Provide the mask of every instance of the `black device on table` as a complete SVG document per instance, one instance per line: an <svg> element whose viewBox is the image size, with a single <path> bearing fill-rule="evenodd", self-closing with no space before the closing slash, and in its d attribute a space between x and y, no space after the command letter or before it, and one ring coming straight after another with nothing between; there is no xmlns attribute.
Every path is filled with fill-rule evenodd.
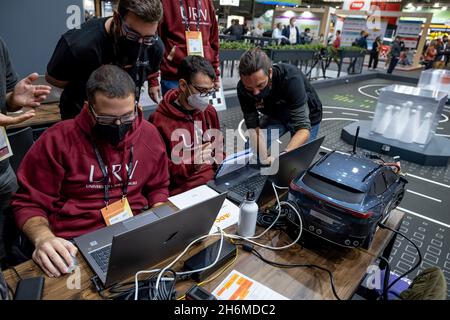
<svg viewBox="0 0 450 320"><path fill-rule="evenodd" d="M106 289L141 270L144 270L171 256L185 247L192 241L201 236L209 233L227 194L224 193L179 211L176 211L167 206L158 207L124 221L73 239L87 262L96 274Z"/></svg>
<svg viewBox="0 0 450 320"><path fill-rule="evenodd" d="M186 293L186 300L217 300L216 297L209 292L205 289L197 285L193 285Z"/></svg>
<svg viewBox="0 0 450 320"><path fill-rule="evenodd" d="M187 271L198 270L205 267L212 265L217 258L219 252L220 246L220 240L210 245L184 262L184 270ZM204 280L216 271L222 267L229 261L236 256L236 246L228 241L223 239L222 249L219 258L217 262L214 266L203 271L191 274L191 278L195 280L196 282L200 282Z"/></svg>
<svg viewBox="0 0 450 320"><path fill-rule="evenodd" d="M19 280L15 291L14 300L41 300L42 298L43 291L45 279L42 275L38 277L28 278Z"/></svg>
<svg viewBox="0 0 450 320"><path fill-rule="evenodd" d="M227 197L233 201L239 203L243 201L247 192L254 192L257 203L262 204L273 197L272 182L281 187L288 187L291 181L302 172L309 168L325 138L321 137L303 145L298 148L282 154L276 160L275 167L278 166L278 171L274 174L269 175L261 174L266 169L249 164L251 151L247 150L240 154L239 157L246 157L242 163L230 163L225 161L218 169L213 180L209 181L207 185L218 192L228 192ZM270 168L267 168L267 172L270 173Z"/></svg>

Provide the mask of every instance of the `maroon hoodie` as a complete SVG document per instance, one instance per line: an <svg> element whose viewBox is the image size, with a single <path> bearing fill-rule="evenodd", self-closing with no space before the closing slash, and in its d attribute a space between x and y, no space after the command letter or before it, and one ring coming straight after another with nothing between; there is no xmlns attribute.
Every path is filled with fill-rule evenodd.
<svg viewBox="0 0 450 320"><path fill-rule="evenodd" d="M185 31L186 31L184 20L181 15L180 0L162 0L163 10L163 18L160 23L158 33L164 43L165 51L162 63L160 68L162 79L171 80L178 80L177 73L178 68L181 64L181 62L187 55ZM219 36L218 25L215 11L212 0L200 0L202 5L198 6L199 0L181 0L189 21L190 31L197 31L197 17L200 9L200 30L202 34L203 42L204 57L210 62L216 71L217 76L219 76ZM149 77L150 84L152 87L157 85L158 72Z"/></svg>
<svg viewBox="0 0 450 320"><path fill-rule="evenodd" d="M68 239L96 230L105 226L100 210L105 206L104 201L103 176L98 163L91 140L91 133L94 123L85 107L76 118L58 123L45 131L29 151L22 162L17 175L19 188L12 201L12 208L15 215L16 222L20 229L28 219L38 216L48 218L51 229L56 236ZM133 168L129 184L127 197L134 214L139 214L146 206L150 207L156 203L167 201L169 180L167 160L164 143L155 127L143 119L142 114L139 110L139 115L123 141L118 144L116 148L107 143L99 143L98 148L110 174L110 203L119 200L122 195L122 181L126 181L126 169L129 165L131 144L133 146Z"/></svg>
<svg viewBox="0 0 450 320"><path fill-rule="evenodd" d="M205 164L200 167L200 169L196 170L192 160L189 164L176 164L170 159L173 148L181 142L181 138L176 141L171 141L172 133L177 129L184 129L190 132L190 141L185 142L189 144L194 144L195 132L194 121L201 121L202 125L202 132L205 133L209 129L216 129L220 130L220 125L216 110L212 105L209 105L203 113L200 110L196 109L193 114L187 114L173 105L174 101L179 95L180 89L174 89L168 91L159 105L156 111L151 115L149 120L157 127L166 144L169 158L170 186L170 194L174 195L204 184L213 179L215 173L216 165L209 165ZM195 158L192 152L191 159Z"/></svg>

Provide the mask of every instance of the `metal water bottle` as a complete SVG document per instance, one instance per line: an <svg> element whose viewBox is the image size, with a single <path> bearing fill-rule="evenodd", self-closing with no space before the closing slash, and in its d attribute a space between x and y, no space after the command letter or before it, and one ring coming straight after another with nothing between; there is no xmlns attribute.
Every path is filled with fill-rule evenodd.
<svg viewBox="0 0 450 320"><path fill-rule="evenodd" d="M245 199L240 206L239 211L239 216L237 232L239 236L246 237L251 237L255 235L256 226L258 210L258 206L255 201L255 197L253 192L247 192Z"/></svg>

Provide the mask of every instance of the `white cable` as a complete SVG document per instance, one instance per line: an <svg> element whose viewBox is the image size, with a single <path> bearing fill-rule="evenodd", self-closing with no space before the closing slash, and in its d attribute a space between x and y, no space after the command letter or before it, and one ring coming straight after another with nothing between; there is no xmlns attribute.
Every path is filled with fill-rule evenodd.
<svg viewBox="0 0 450 320"><path fill-rule="evenodd" d="M176 272L176 275L182 275L194 273L206 270L212 268L219 260L222 250L224 237L231 239L243 240L264 248L272 250L281 250L286 249L296 244L299 240L302 234L302 221L301 216L297 209L290 203L285 201L280 201L276 188L281 189L290 189L286 187L280 187L272 183L272 185L276 198L279 212L273 223L264 231L260 235L252 237L244 237L237 235L228 234L218 227L219 232L202 236L196 239L189 244L182 253L167 266L162 269L157 269L140 271L135 274L135 300L138 300L138 275L143 274L154 273L159 272L155 287L155 291L158 292L159 284L161 280L169 280L173 278L162 278L163 274L176 263L180 260L183 255L185 255L189 248L197 242L211 236L221 236L220 245L216 259L211 265L196 270L181 272ZM299 221L299 233L295 241L288 245L280 247L274 247L261 244L251 240L259 238L270 230L275 225L281 214L281 205L287 205L297 214Z"/></svg>
<svg viewBox="0 0 450 320"><path fill-rule="evenodd" d="M284 187L279 187L272 183L272 187L274 191L276 198L277 202L277 206L278 210L279 211L277 216L271 225L259 235L250 237L246 237L246 239L257 239L261 237L269 231L275 224L278 220L281 215L281 211L279 198L275 188L284 189L289 189Z"/></svg>
<svg viewBox="0 0 450 320"><path fill-rule="evenodd" d="M302 234L302 221L301 216L297 209L290 203L284 201L280 202L277 192L275 188L284 189L284 187L277 187L273 182L272 184L276 198L279 211L277 217L274 221L263 233L256 237L244 237L237 235L232 235L225 233L225 237L232 239L239 240L243 240L251 243L258 246L271 250L283 250L288 248L296 244L299 240ZM281 205L286 205L293 209L297 215L299 219L299 233L295 241L294 240L291 244L280 247L274 247L261 244L252 240L263 235L274 226L281 214Z"/></svg>

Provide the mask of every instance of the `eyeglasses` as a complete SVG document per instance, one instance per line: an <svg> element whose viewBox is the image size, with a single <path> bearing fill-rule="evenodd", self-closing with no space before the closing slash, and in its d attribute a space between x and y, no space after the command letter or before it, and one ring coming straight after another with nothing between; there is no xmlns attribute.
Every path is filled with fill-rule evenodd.
<svg viewBox="0 0 450 320"><path fill-rule="evenodd" d="M197 90L199 93L201 98L202 97L212 96L216 91L214 88L211 89L199 87L193 84L188 84Z"/></svg>
<svg viewBox="0 0 450 320"><path fill-rule="evenodd" d="M127 39L131 41L138 42L142 39L142 43L147 46L151 46L155 44L158 40L158 35L143 36L128 26L122 17L120 17L121 23L121 29L122 33Z"/></svg>
<svg viewBox="0 0 450 320"><path fill-rule="evenodd" d="M136 104L133 112L118 117L114 116L101 115L97 115L92 105L89 105L90 110L94 117L97 123L105 125L109 125L116 124L119 120L120 124L129 124L133 122L136 118L137 114L137 106Z"/></svg>

